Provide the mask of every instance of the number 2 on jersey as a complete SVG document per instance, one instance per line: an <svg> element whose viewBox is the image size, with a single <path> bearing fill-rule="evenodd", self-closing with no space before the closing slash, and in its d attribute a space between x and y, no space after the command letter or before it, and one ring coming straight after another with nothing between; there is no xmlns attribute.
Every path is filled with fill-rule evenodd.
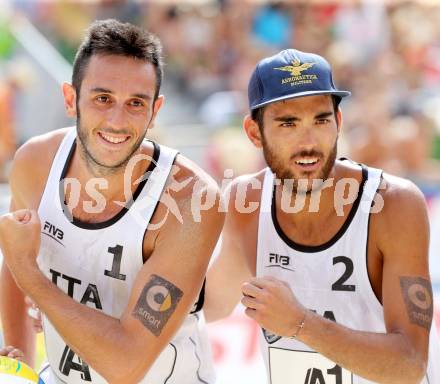
<svg viewBox="0 0 440 384"><path fill-rule="evenodd" d="M343 284L352 276L354 269L353 261L349 258L345 256L338 256L333 258L333 266L339 263L343 263L345 266L345 270L341 277L332 285L332 291L355 291L357 286L349 284Z"/></svg>

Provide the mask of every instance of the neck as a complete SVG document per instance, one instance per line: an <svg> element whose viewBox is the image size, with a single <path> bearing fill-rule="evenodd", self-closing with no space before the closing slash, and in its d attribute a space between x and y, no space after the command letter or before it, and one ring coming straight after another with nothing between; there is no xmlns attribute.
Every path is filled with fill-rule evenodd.
<svg viewBox="0 0 440 384"><path fill-rule="evenodd" d="M301 222L301 225L311 222L310 224L321 222L320 219L334 213L336 204L335 197L336 185L338 178L336 168L334 166L327 179L321 183L315 182L311 191L306 193L297 191L285 184L281 185L276 188L276 206L279 213L280 210L282 215L290 216L292 220Z"/></svg>

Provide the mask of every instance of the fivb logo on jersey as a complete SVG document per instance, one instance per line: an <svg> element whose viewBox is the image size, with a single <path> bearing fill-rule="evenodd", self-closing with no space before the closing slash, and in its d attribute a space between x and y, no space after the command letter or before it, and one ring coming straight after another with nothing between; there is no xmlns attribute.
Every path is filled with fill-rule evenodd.
<svg viewBox="0 0 440 384"><path fill-rule="evenodd" d="M293 266L292 268L290 259L291 260L290 256L284 255L279 254L274 252L270 252L268 258L268 265L265 266L265 268L280 268L285 270L294 271Z"/></svg>
<svg viewBox="0 0 440 384"><path fill-rule="evenodd" d="M53 224L47 221L45 221L43 227L42 234L43 234L51 238L63 246L65 246L62 241L64 238L64 231Z"/></svg>

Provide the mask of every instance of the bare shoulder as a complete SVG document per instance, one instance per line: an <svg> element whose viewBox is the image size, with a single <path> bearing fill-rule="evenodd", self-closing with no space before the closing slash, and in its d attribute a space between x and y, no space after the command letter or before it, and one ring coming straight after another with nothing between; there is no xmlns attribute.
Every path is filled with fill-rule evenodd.
<svg viewBox="0 0 440 384"><path fill-rule="evenodd" d="M412 182L410 180L384 173L382 185L379 193L383 199L383 214L382 216L384 220L390 220L398 218L405 218L405 221L411 222L425 215L427 211L426 206L425 197L419 188Z"/></svg>
<svg viewBox="0 0 440 384"><path fill-rule="evenodd" d="M219 209L220 199L220 191L216 182L210 175L194 162L180 154L176 158L171 174L166 187L168 192L175 199L184 203L190 200L195 201L199 198L203 198L204 199L210 197L215 200L215 204Z"/></svg>
<svg viewBox="0 0 440 384"><path fill-rule="evenodd" d="M225 199L228 203L228 215L239 221L245 221L250 220L253 216L258 215L265 173L265 169L264 169L256 173L243 175L234 179L224 193Z"/></svg>
<svg viewBox="0 0 440 384"><path fill-rule="evenodd" d="M263 170L256 173L243 175L234 179L230 184L223 194L225 203L227 207L227 211L224 232L225 236L231 235L235 242L239 243L243 250L248 250L252 251L255 247L258 226L258 222L262 189L265 171ZM238 233L245 234L247 236L237 236Z"/></svg>
<svg viewBox="0 0 440 384"><path fill-rule="evenodd" d="M11 171L10 180L11 191L14 199L19 206L23 206L36 208L37 207L53 161L54 157L61 142L69 128L64 128L41 135L33 137L23 144L17 151L14 157Z"/></svg>
<svg viewBox="0 0 440 384"><path fill-rule="evenodd" d="M385 173L381 187L378 193L382 200L377 213L372 215L371 220L371 228L381 250L392 249L399 246L418 245L420 249L425 248L429 241L429 223L425 199L423 194L417 186L409 180L394 176Z"/></svg>
<svg viewBox="0 0 440 384"><path fill-rule="evenodd" d="M178 154L154 214L150 222L144 241L144 255L145 261L156 250L162 247L168 249L174 244L181 244L179 252L183 252L183 247L190 244L194 247L201 243L210 243L215 244L224 222L224 216L219 189L216 183L210 176L194 163L183 156ZM209 257L211 252L203 253L203 257Z"/></svg>
<svg viewBox="0 0 440 384"><path fill-rule="evenodd" d="M168 233L172 234L176 229L180 232L189 228L195 232L200 230L200 223L204 227L215 227L223 225L224 217L224 211L222 208L222 201L219 189L215 180L196 164L182 155L179 154L176 158L155 213L151 221L152 227L159 229L150 231L151 236Z"/></svg>

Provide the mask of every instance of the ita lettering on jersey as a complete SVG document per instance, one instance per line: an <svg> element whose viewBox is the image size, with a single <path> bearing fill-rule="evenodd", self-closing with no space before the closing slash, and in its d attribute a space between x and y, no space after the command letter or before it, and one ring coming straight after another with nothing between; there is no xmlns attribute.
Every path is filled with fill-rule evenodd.
<svg viewBox="0 0 440 384"><path fill-rule="evenodd" d="M143 266L143 242L150 221L169 177L177 151L151 142L147 144L153 149L151 162L136 190L130 203L113 218L101 223L87 223L79 221L63 210L65 206L62 185L76 146L76 127L68 131L55 156L38 211L42 224L41 247L37 262L44 275L74 300L119 320L127 307L135 280ZM154 364L140 383L192 384L199 382L213 383L215 374L209 352L204 349L209 345L204 332L200 328L204 325L199 321L199 312L187 316L178 332L157 358ZM90 364L74 352L71 346L67 345L50 320L44 317L43 324L49 366L46 371L54 383L77 384L84 383L105 384L106 380L94 370ZM168 294L152 286L142 297L142 308L149 308L149 313L141 311L145 321L152 321L153 327L169 313L170 305L176 305L175 292Z"/></svg>

